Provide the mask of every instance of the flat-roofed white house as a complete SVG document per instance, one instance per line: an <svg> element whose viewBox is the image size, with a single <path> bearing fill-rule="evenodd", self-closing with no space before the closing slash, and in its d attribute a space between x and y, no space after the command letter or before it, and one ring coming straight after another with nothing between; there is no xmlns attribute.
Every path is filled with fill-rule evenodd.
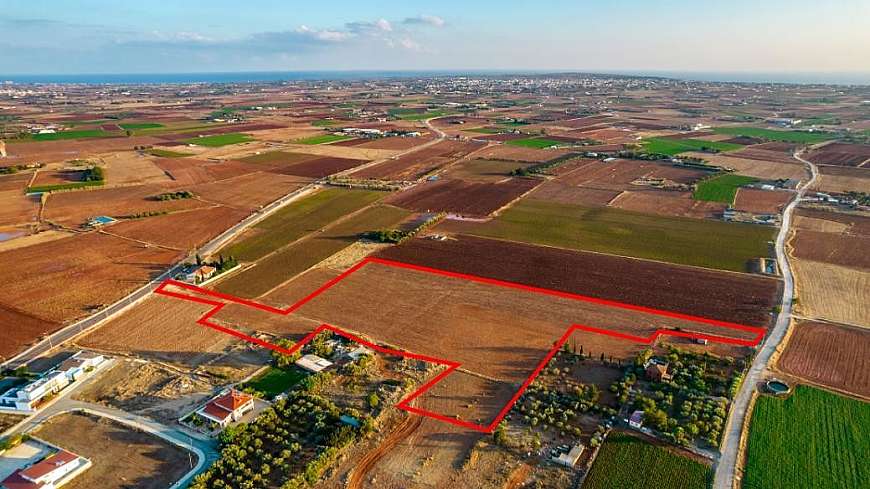
<svg viewBox="0 0 870 489"><path fill-rule="evenodd" d="M557 457L553 457L553 462L569 467L573 467L576 465L585 449L584 445L578 444L571 448L568 452L562 453Z"/></svg>
<svg viewBox="0 0 870 489"><path fill-rule="evenodd" d="M298 359L294 364L312 373L318 373L333 365L333 363L325 359L313 354L307 354Z"/></svg>
<svg viewBox="0 0 870 489"><path fill-rule="evenodd" d="M105 362L106 358L102 355L90 352L80 351L75 354L41 377L23 386L10 389L0 395L0 407L19 411L32 412L46 397L57 393L78 379L87 372L99 366Z"/></svg>
<svg viewBox="0 0 870 489"><path fill-rule="evenodd" d="M0 488L5 489L56 489L69 482L92 465L91 461L74 453L61 449L61 450L41 460L26 468L17 470L6 478L0 484Z"/></svg>

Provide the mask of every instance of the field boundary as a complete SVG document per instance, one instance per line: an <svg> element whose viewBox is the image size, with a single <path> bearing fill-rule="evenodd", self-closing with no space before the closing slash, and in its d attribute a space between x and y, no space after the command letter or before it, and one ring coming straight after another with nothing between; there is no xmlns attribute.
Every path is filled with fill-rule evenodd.
<svg viewBox="0 0 870 489"><path fill-rule="evenodd" d="M575 330L606 335L633 342L652 344L659 336L672 336L747 346L757 346L767 332L764 328L751 326L575 294L483 277L459 273L373 257L367 257L287 308L280 308L218 292L170 279L165 280L153 292L166 296L213 306L195 322L201 325L231 335L277 352L292 355L321 332L330 331L385 354L410 358L440 365L447 368L395 405L399 409L484 433L492 433L520 397ZM748 340L708 334L665 329L656 329L648 338L580 324L571 324L562 336L555 340L552 347L489 424L476 424L410 405L414 401L459 367L460 363L446 359L383 347L338 327L324 323L290 348L285 348L216 323L210 320L229 303L235 303L279 315L288 315L370 263L425 272L480 283L569 299L717 326L728 329L755 333L755 337ZM196 293L194 295L168 290L170 286Z"/></svg>

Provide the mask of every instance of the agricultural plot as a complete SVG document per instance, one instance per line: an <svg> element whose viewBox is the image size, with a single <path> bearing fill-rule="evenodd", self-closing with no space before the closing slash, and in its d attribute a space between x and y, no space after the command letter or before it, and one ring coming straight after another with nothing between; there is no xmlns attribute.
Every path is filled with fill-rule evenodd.
<svg viewBox="0 0 870 489"><path fill-rule="evenodd" d="M165 158L181 158L191 156L193 156L193 153L189 153L169 150L158 148L153 148L146 150L146 153L156 157Z"/></svg>
<svg viewBox="0 0 870 489"><path fill-rule="evenodd" d="M109 352L134 354L138 357L192 366L197 366L216 359L220 354L232 341L232 337L198 325L194 322L210 308L206 305L174 300L154 294L138 306L113 319L77 341L80 346Z"/></svg>
<svg viewBox="0 0 870 489"><path fill-rule="evenodd" d="M93 466L63 486L68 489L88 489L96 487L108 489L124 489L132 486L143 489L165 489L178 480L190 469L188 452L154 436L106 419L80 414L62 414L51 419L37 430L36 436L91 460Z"/></svg>
<svg viewBox="0 0 870 489"><path fill-rule="evenodd" d="M600 252L724 270L746 271L749 261L769 254L768 243L773 237L773 229L754 225L708 221L685 218L654 216L611 208L593 208L553 203L527 198L512 206L495 219L484 223L449 221L438 227L446 231L455 231L482 236L580 250Z"/></svg>
<svg viewBox="0 0 870 489"><path fill-rule="evenodd" d="M449 168L445 173L445 177L468 181L479 182L498 182L504 180L509 177L512 171L522 168L526 168L532 165L532 163L501 160L473 159L464 161Z"/></svg>
<svg viewBox="0 0 870 489"><path fill-rule="evenodd" d="M742 148L739 144L692 139L647 138L642 142L646 152L658 154L673 155L691 151L700 151L723 152L736 150Z"/></svg>
<svg viewBox="0 0 870 489"><path fill-rule="evenodd" d="M71 192L64 192L53 194L49 197L44 207L43 215L45 219L74 228L80 227L89 219L95 216L106 215L117 217L187 210L204 207L208 205L195 199L185 199L165 201L156 200L155 196L165 192L165 186L153 185L146 185Z"/></svg>
<svg viewBox="0 0 870 489"><path fill-rule="evenodd" d="M112 234L182 251L190 250L201 246L224 231L242 220L250 214L246 211L222 206L216 206L209 208L192 210L159 216L146 217L116 224L111 229Z"/></svg>
<svg viewBox="0 0 870 489"><path fill-rule="evenodd" d="M3 333L3 340L0 344L0 359L4 360L10 358L44 335L60 329L61 325L55 322L42 320L0 304L0 324L16 326L12 327L5 327Z"/></svg>
<svg viewBox="0 0 870 489"><path fill-rule="evenodd" d="M284 207L259 223L222 250L224 254L233 256L244 261L254 261L308 234L324 228L335 220L360 209L378 200L384 194L379 192L330 188L305 197Z"/></svg>
<svg viewBox="0 0 870 489"><path fill-rule="evenodd" d="M184 141L189 144L206 147L220 147L253 141L255 139L248 135L237 133L228 133L226 134L217 134L209 136L203 136L187 139Z"/></svg>
<svg viewBox="0 0 870 489"><path fill-rule="evenodd" d="M807 177L805 168L794 160L787 162L765 159L754 159L743 156L738 156L736 152L724 154L712 154L691 152L683 154L686 156L700 158L714 165L732 169L739 174L767 180L786 179L802 180Z"/></svg>
<svg viewBox="0 0 870 489"><path fill-rule="evenodd" d="M864 270L870 270L870 257L865 251L870 248L870 218L859 215L845 214L807 209L798 209L797 229L790 242L791 254L797 258Z"/></svg>
<svg viewBox="0 0 870 489"><path fill-rule="evenodd" d="M73 236L0 253L0 266L4 271L4 295L1 302L8 307L13 307L26 314L49 321L60 322L70 320L87 314L96 307L114 302L162 272L166 266L179 257L179 252L149 247L124 239L95 233Z"/></svg>
<svg viewBox="0 0 870 489"><path fill-rule="evenodd" d="M674 217L683 217L701 219L716 218L720 217L728 205L721 202L702 201L693 199L691 192L681 192L653 190L643 191L625 191L605 203L612 207L629 211ZM585 203L579 199L576 204L581 205L596 205ZM586 190L582 187L573 187L579 190ZM549 196L546 200L553 200ZM564 203L575 203L570 201Z"/></svg>
<svg viewBox="0 0 870 489"><path fill-rule="evenodd" d="M30 173L17 175L0 176L0 226L4 227L24 224L36 221L37 215L39 208L39 200L38 196L27 196L23 193L31 177Z"/></svg>
<svg viewBox="0 0 870 489"><path fill-rule="evenodd" d="M736 210L761 214L779 214L785 206L794 196L793 192L773 190L775 191L747 188L741 188L737 190L733 206Z"/></svg>
<svg viewBox="0 0 870 489"><path fill-rule="evenodd" d="M803 316L828 320L835 322L866 327L870 325L870 303L866 299L866 290L870 290L870 271L861 270L807 260L794 259L792 265L795 277L796 294L799 301L796 308Z"/></svg>
<svg viewBox="0 0 870 489"><path fill-rule="evenodd" d="M102 162L106 169L107 177L107 183L112 185L117 184L127 185L132 184L159 183L167 183L172 180L162 169L156 166L152 158L149 158L134 152L118 152L101 158Z"/></svg>
<svg viewBox="0 0 870 489"><path fill-rule="evenodd" d="M746 489L819 489L860 488L870 477L870 468L862 454L870 453L870 439L866 435L870 427L870 404L835 395L812 387L800 386L786 400L762 395L757 401L752 415L742 487Z"/></svg>
<svg viewBox="0 0 870 489"><path fill-rule="evenodd" d="M820 175L815 187L816 189L827 192L846 192L850 191L859 192L870 193L870 168L859 168L843 167L819 166Z"/></svg>
<svg viewBox="0 0 870 489"><path fill-rule="evenodd" d="M835 134L820 132L796 131L777 130L754 127L717 127L712 130L718 134L724 134L736 136L742 136L765 139L771 141L777 141L806 144L814 144L837 138Z"/></svg>
<svg viewBox="0 0 870 489"><path fill-rule="evenodd" d="M816 150L810 152L805 158L817 164L850 167L867 167L866 163L870 158L870 145L839 143L832 143L824 146Z"/></svg>
<svg viewBox="0 0 870 489"><path fill-rule="evenodd" d="M775 303L779 287L778 281L765 277L696 269L657 262L632 259L606 254L582 252L534 246L525 244L460 235L444 241L420 238L380 251L377 256L405 263L583 295L733 322L765 327L770 321L769 312Z"/></svg>
<svg viewBox="0 0 870 489"><path fill-rule="evenodd" d="M447 212L469 216L486 216L499 209L535 188L542 180L530 178L509 178L497 183L476 183L457 180L446 180L422 183L411 189L394 195L386 200L391 204L421 212Z"/></svg>
<svg viewBox="0 0 870 489"><path fill-rule="evenodd" d="M113 136L117 134L108 133L100 129L93 129L91 130L68 130L51 133L37 134L32 136L35 141L51 141L94 138L100 138Z"/></svg>
<svg viewBox="0 0 870 489"><path fill-rule="evenodd" d="M310 145L314 145L327 144L352 139L352 137L350 136L338 134L325 134L323 135L313 136L295 141L296 144Z"/></svg>
<svg viewBox="0 0 870 489"><path fill-rule="evenodd" d="M838 390L854 394L866 398L870 398L870 379L866 374L870 369L870 334L867 330L818 322L799 322L794 325L784 352L778 361L777 367L787 374Z"/></svg>
<svg viewBox="0 0 870 489"><path fill-rule="evenodd" d="M259 260L253 267L232 276L217 285L218 290L237 296L253 298L261 296L333 255L346 248L359 239L361 234L375 230L392 228L408 216L409 212L390 206L376 206L364 210L357 214L326 228L320 233L280 249L275 253Z"/></svg>
<svg viewBox="0 0 870 489"><path fill-rule="evenodd" d="M333 157L318 157L297 163L276 171L278 173L318 179L362 165L369 161L356 159Z"/></svg>
<svg viewBox="0 0 870 489"><path fill-rule="evenodd" d="M728 204L733 204L736 195L739 188L757 181L755 178L740 175L730 174L725 174L704 180L698 183L693 194L693 199L705 201L720 202Z"/></svg>
<svg viewBox="0 0 870 489"><path fill-rule="evenodd" d="M185 188L192 192L201 200L247 211L256 210L302 187L305 181L295 177L264 172L254 172L218 181L192 186Z"/></svg>
<svg viewBox="0 0 870 489"><path fill-rule="evenodd" d="M454 160L465 156L483 147L484 143L447 140L435 144L368 168L355 172L351 175L356 178L369 178L391 180L414 180L424 175L440 168Z"/></svg>
<svg viewBox="0 0 870 489"><path fill-rule="evenodd" d="M563 141L542 137L538 138L532 138L516 139L508 141L505 144L512 146L516 146L525 148L540 149L562 146L567 144Z"/></svg>
<svg viewBox="0 0 870 489"><path fill-rule="evenodd" d="M583 485L583 489L592 489L645 487L667 489L706 489L712 479L712 471L708 466L690 458L676 454L671 449L649 443L635 436L620 433L616 433L609 436L604 443L588 476Z"/></svg>
<svg viewBox="0 0 870 489"><path fill-rule="evenodd" d="M256 171L260 169L240 162L229 161L218 163L204 160L189 158L180 159L160 158L155 161L155 165L169 177L173 186L181 186L201 184L235 177Z"/></svg>

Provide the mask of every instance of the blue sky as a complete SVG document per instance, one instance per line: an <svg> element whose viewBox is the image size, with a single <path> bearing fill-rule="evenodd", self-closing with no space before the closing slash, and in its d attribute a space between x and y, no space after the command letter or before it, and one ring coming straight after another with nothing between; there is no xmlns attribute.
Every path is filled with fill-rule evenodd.
<svg viewBox="0 0 870 489"><path fill-rule="evenodd" d="M785 72L870 71L870 0L785 1L661 0L480 0L425 2L400 1L188 0L165 2L0 0L0 74L45 73L119 73L292 70L467 69L742 71Z"/></svg>

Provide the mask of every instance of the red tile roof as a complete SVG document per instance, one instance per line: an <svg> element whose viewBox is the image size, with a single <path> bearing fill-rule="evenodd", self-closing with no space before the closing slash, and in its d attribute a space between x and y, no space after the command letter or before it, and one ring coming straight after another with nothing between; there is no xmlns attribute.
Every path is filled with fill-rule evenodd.
<svg viewBox="0 0 870 489"><path fill-rule="evenodd" d="M211 402L218 406L229 411L235 411L253 399L252 395L238 391L232 390L229 392Z"/></svg>
<svg viewBox="0 0 870 489"><path fill-rule="evenodd" d="M76 460L79 456L65 450L62 450L57 453L48 457L37 463L19 472L24 477L28 479L35 480L48 474L60 467Z"/></svg>

